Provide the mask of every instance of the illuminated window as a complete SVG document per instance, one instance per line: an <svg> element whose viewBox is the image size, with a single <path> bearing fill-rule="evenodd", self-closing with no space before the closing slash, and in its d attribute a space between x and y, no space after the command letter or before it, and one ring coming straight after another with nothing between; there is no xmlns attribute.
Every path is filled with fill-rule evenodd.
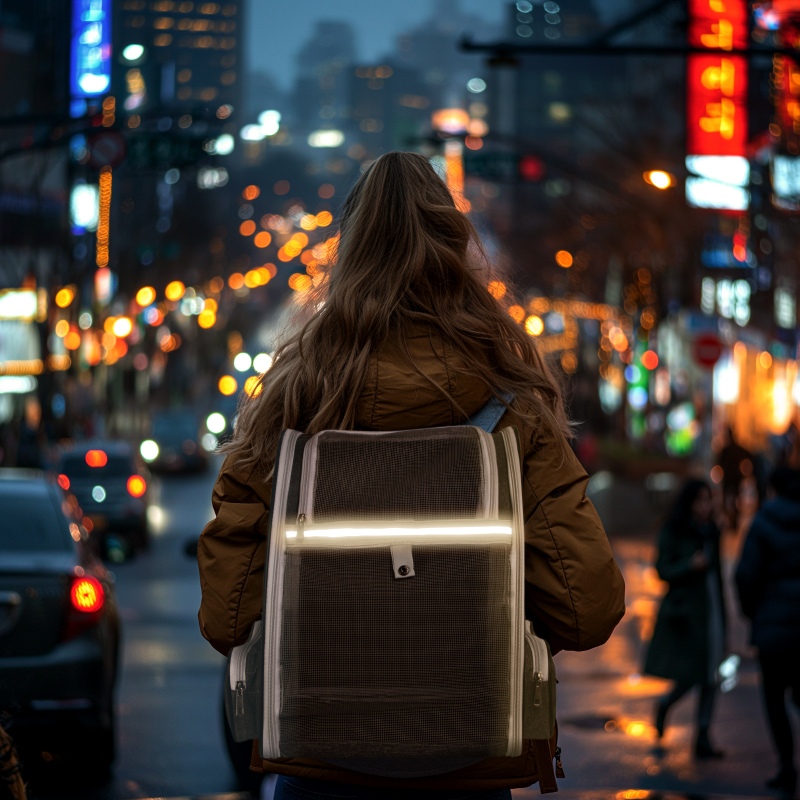
<svg viewBox="0 0 800 800"><path fill-rule="evenodd" d="M194 46L200 48L210 48L213 43L213 37L209 36L202 36L195 39Z"/></svg>
<svg viewBox="0 0 800 800"><path fill-rule="evenodd" d="M177 81L180 83L185 83L189 81L192 76L192 71L187 68L185 69L181 69L177 74Z"/></svg>
<svg viewBox="0 0 800 800"><path fill-rule="evenodd" d="M180 2L178 6L178 10L182 13L188 13L192 11L194 6L193 2Z"/></svg>
<svg viewBox="0 0 800 800"><path fill-rule="evenodd" d="M173 37L169 34L160 34L154 38L154 46L167 46L171 44Z"/></svg>
<svg viewBox="0 0 800 800"><path fill-rule="evenodd" d="M221 49L234 49L236 42L235 38L229 37L221 39L219 45Z"/></svg>
<svg viewBox="0 0 800 800"><path fill-rule="evenodd" d="M192 29L193 21L190 19L182 19L178 21L177 26L178 29L183 31Z"/></svg>
<svg viewBox="0 0 800 800"><path fill-rule="evenodd" d="M188 87L180 87L177 91L177 95L178 99L183 100L187 100L191 98L192 90Z"/></svg>
<svg viewBox="0 0 800 800"><path fill-rule="evenodd" d="M198 19L193 21L192 30L200 32L208 31L210 27L210 22L207 20Z"/></svg>
<svg viewBox="0 0 800 800"><path fill-rule="evenodd" d="M220 5L217 3L202 3L198 9L200 13L210 15L216 14L220 12Z"/></svg>
<svg viewBox="0 0 800 800"><path fill-rule="evenodd" d="M157 0L156 2L152 2L150 7L153 11L162 12L166 12L174 10L175 4L172 0Z"/></svg>
<svg viewBox="0 0 800 800"><path fill-rule="evenodd" d="M212 87L208 87L201 90L199 94L200 99L207 101L213 100L217 95L217 89Z"/></svg>
<svg viewBox="0 0 800 800"><path fill-rule="evenodd" d="M161 17L154 20L153 27L158 30L167 30L173 28L175 22L173 18L169 17Z"/></svg>
<svg viewBox="0 0 800 800"><path fill-rule="evenodd" d="M236 22L222 22L218 24L218 31L225 33L231 33L235 31L236 27Z"/></svg>
<svg viewBox="0 0 800 800"><path fill-rule="evenodd" d="M235 82L236 78L236 73L232 71L228 71L223 73L220 77L220 83L227 86L231 85Z"/></svg>

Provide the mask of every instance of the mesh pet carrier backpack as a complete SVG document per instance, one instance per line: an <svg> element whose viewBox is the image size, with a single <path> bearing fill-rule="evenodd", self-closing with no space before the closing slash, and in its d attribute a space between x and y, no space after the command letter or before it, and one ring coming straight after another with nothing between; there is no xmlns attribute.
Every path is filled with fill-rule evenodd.
<svg viewBox="0 0 800 800"><path fill-rule="evenodd" d="M493 756L516 756L522 752L523 739L548 739L554 731L555 677L549 648L524 619L524 559L520 461L514 428L492 434L474 425L389 432L327 431L311 436L288 430L282 435L275 469L263 616L247 642L229 655L228 719L236 739L258 738L263 758L310 757L361 772L393 777L417 777L448 772Z"/></svg>

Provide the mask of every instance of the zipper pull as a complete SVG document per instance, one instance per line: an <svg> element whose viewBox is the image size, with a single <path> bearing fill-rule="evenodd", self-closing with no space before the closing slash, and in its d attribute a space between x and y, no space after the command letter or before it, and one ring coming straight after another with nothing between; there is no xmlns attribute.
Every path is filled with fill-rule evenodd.
<svg viewBox="0 0 800 800"><path fill-rule="evenodd" d="M565 775L561 759L561 748L559 745L556 749L554 758L556 763L556 777L561 779L565 778Z"/></svg>
<svg viewBox="0 0 800 800"><path fill-rule="evenodd" d="M236 682L235 707L235 717L241 717L245 715L244 702L244 695L245 683L241 681Z"/></svg>
<svg viewBox="0 0 800 800"><path fill-rule="evenodd" d="M538 672L535 675L534 704L533 702L534 707L540 707L542 703L542 689L543 677L542 673Z"/></svg>
<svg viewBox="0 0 800 800"><path fill-rule="evenodd" d="M304 533L304 528L306 521L306 515L303 513L299 513L297 521L297 538L302 540Z"/></svg>

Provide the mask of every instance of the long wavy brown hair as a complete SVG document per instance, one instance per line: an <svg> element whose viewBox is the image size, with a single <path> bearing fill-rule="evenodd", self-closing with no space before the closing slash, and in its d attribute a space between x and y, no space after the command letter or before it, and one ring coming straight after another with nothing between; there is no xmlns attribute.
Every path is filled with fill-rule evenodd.
<svg viewBox="0 0 800 800"><path fill-rule="evenodd" d="M477 232L465 214L458 210L450 191L423 155L406 152L389 152L372 163L352 188L342 208L337 246L324 279L310 292L305 306L311 316L287 335L275 351L272 367L261 378L254 397L242 396L233 437L220 450L233 458L239 468L271 475L280 433L288 428L314 433L327 429L352 429L356 426L357 406L372 355L387 341L395 342L413 365L403 343L408 326L423 324L438 332L498 397L513 395L512 411L534 423L548 437L562 443L571 435L560 386L531 339L486 288L491 272ZM419 372L458 407L446 388Z"/></svg>

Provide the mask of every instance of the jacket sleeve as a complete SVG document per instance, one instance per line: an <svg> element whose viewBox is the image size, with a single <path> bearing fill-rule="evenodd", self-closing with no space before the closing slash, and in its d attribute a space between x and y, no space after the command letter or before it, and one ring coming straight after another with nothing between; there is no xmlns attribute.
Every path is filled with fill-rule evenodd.
<svg viewBox="0 0 800 800"><path fill-rule="evenodd" d="M235 646L246 641L252 624L261 617L268 520L269 484L255 488L233 469L226 458L213 490L212 501L215 517L205 526L198 543L198 563L202 596L198 617L201 633L217 651L225 655Z"/></svg>
<svg viewBox="0 0 800 800"><path fill-rule="evenodd" d="M760 603L764 587L763 554L760 539L760 520L757 514L747 535L735 573L735 580L741 608L744 615L752 619L756 612Z"/></svg>
<svg viewBox="0 0 800 800"><path fill-rule="evenodd" d="M548 640L553 650L587 650L605 643L625 613L623 577L615 561L605 532L595 509L586 496L588 476L568 446L553 442L543 442L534 440L524 443L523 498L525 509L526 569L526 613L539 634Z"/></svg>

